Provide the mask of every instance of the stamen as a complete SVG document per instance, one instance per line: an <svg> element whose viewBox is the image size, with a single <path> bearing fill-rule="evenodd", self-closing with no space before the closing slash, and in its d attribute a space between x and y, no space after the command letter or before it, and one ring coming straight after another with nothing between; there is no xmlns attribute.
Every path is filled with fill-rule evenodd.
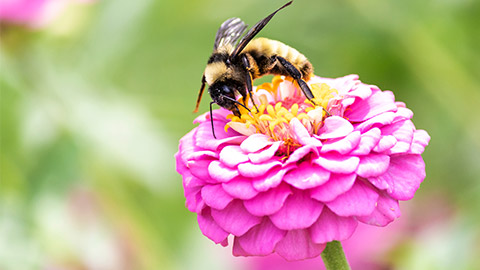
<svg viewBox="0 0 480 270"><path fill-rule="evenodd" d="M306 98L301 91L290 78L285 78L281 76L275 76L271 83L265 83L257 87L253 92L253 97L258 105L258 110L252 105L255 104L247 99L243 102L251 108L245 108L239 105L240 117L232 115L226 117L231 120L226 126L226 128L230 127L240 133L249 135L254 132L265 134L275 141L284 141L282 146L277 154L289 156L289 154L301 145L295 136L295 133L290 125L291 120L297 117L311 135L316 134L323 124L324 119L330 115L326 110L329 100L334 97L337 90L331 88L326 84L313 84L309 85L315 98L311 101ZM279 87L281 83L284 83L281 88Z"/></svg>

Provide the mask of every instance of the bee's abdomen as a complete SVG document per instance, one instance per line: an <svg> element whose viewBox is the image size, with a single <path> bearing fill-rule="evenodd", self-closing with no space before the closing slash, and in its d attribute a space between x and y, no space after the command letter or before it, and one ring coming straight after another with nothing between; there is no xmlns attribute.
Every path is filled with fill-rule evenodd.
<svg viewBox="0 0 480 270"><path fill-rule="evenodd" d="M278 41L265 38L258 38L251 41L246 47L243 52L251 55L257 62L260 73L260 76L269 73L284 75L289 75L287 74L283 74L283 68L276 66L271 66L270 60L274 56L278 56L282 57L295 66L302 74L302 78L308 79L313 73L313 67L306 57L295 49Z"/></svg>

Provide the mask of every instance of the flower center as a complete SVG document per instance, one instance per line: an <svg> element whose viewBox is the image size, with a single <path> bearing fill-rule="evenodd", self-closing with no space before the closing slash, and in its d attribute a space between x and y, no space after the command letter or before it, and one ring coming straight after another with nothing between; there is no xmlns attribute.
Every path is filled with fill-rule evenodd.
<svg viewBox="0 0 480 270"><path fill-rule="evenodd" d="M231 128L244 135L251 135L255 133L259 133L267 135L275 141L284 141L285 153L289 153L301 145L296 138L292 125L292 119L296 118L306 129L311 135L316 134L321 127L327 114L326 111L329 100L334 97L334 93L338 93L337 90L331 88L325 83L320 84L316 83L309 85L314 96L313 101L315 105L303 95L297 84L292 82L292 79L281 76L275 76L271 83L265 83L257 87L252 93L257 109L249 99L247 99L248 110L239 106L240 113L240 117L236 116L232 114L227 117L231 120L226 126L225 129Z"/></svg>

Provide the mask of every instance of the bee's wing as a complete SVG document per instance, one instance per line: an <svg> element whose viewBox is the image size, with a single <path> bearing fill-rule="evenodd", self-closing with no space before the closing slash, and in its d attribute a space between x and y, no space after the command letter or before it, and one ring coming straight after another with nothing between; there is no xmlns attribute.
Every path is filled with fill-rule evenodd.
<svg viewBox="0 0 480 270"><path fill-rule="evenodd" d="M240 37L246 30L247 26L241 19L237 18L231 18L222 23L216 34L214 46L214 51L223 46L229 44L233 47L237 42Z"/></svg>
<svg viewBox="0 0 480 270"><path fill-rule="evenodd" d="M235 58L245 47L265 26L277 12L286 7L290 5L293 1L291 1L279 8L268 16L254 25L240 41L230 56L231 58Z"/></svg>

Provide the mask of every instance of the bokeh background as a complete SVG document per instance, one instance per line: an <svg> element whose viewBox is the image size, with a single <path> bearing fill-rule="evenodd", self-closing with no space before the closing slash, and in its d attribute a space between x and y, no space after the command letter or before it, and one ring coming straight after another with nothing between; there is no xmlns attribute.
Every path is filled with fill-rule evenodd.
<svg viewBox="0 0 480 270"><path fill-rule="evenodd" d="M201 234L194 215L185 208L180 176L175 171L174 155L180 138L194 127L192 114L203 70L211 51L216 30L225 19L236 16L252 25L286 1L224 0L190 1L116 0L0 0L1 31L0 36L0 269L73 269L109 270L118 269L320 269L320 259L292 264L272 256L262 259L234 258L230 249L216 245ZM423 156L427 166L427 177L413 200L401 204L403 217L385 228L362 228L344 245L351 264L358 269L480 269L480 58L480 0L383 1L335 0L312 1L296 0L293 5L279 13L260 34L296 47L309 58L319 76L336 77L354 73L364 82L377 85L384 90L393 90L397 100L404 101L415 113L413 120L417 128L427 130L433 138ZM205 96L200 111L207 111L209 96ZM24 2L22 9L11 8L14 1Z"/></svg>

